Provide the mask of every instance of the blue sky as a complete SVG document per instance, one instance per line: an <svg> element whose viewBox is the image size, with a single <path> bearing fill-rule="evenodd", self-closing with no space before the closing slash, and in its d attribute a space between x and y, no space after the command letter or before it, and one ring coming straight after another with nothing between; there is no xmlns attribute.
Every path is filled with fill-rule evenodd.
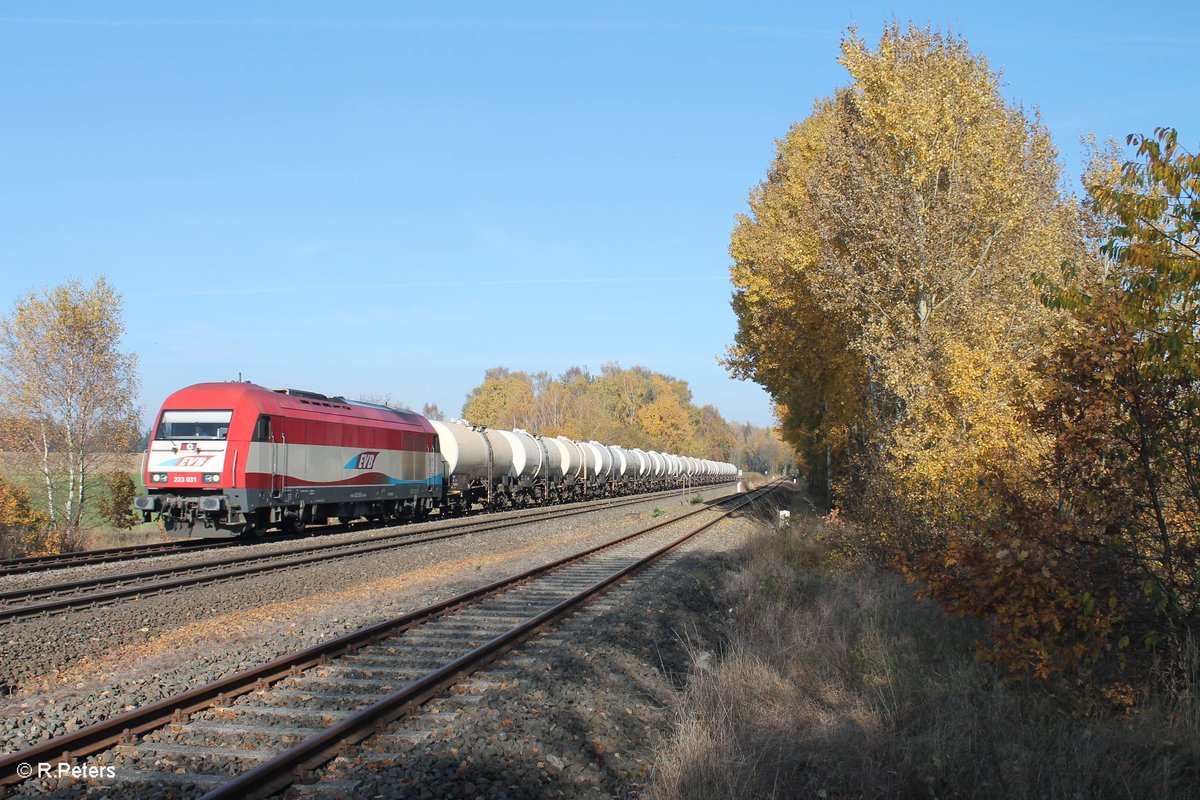
<svg viewBox="0 0 1200 800"><path fill-rule="evenodd" d="M871 42L891 18L958 31L1004 75L1006 95L1042 112L1071 176L1080 172L1080 135L1117 136L1173 124L1192 149L1200 142L1200 91L1195 3L908 3L456 3L2 3L0 19L0 314L33 289L103 272L124 294L127 348L139 354L147 413L174 389L201 380L245 379L351 396L386 393L417 408L431 400L453 415L490 366L558 373L572 365L639 364L689 380L697 403L714 403L728 418L769 424L770 402L757 386L731 381L717 361L737 328L728 303L728 234L753 185L764 177L778 137L848 79L836 60L839 40L851 23Z"/></svg>

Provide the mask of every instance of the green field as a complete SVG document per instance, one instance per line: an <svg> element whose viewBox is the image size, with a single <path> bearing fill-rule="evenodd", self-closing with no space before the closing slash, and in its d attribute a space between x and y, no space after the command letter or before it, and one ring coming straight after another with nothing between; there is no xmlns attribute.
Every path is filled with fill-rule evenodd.
<svg viewBox="0 0 1200 800"><path fill-rule="evenodd" d="M144 543L161 539L164 535L158 522L137 524L131 529L116 529L98 512L100 500L108 495L106 477L110 472L120 470L128 473L134 480L138 493L145 493L145 487L140 470L141 458L140 454L106 454L99 458L95 472L88 477L83 524L87 546L93 548L109 547ZM0 455L0 476L6 481L29 492L31 504L36 510L45 511L45 482L37 463L37 456L3 451ZM67 482L64 475L55 480L56 497L61 498L65 494Z"/></svg>

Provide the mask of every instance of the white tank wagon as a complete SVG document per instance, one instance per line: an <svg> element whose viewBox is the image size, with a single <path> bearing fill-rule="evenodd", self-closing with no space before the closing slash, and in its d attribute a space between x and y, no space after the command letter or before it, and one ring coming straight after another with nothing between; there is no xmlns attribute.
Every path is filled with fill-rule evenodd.
<svg viewBox="0 0 1200 800"><path fill-rule="evenodd" d="M609 448L599 442L589 441L581 444L587 453L589 472L589 478L598 482L605 482L611 478L613 469L613 456Z"/></svg>
<svg viewBox="0 0 1200 800"><path fill-rule="evenodd" d="M582 480L584 461L583 453L578 443L564 436L560 436L553 439L546 439L547 444L554 444L558 449L564 481Z"/></svg>
<svg viewBox="0 0 1200 800"><path fill-rule="evenodd" d="M512 475L514 470L514 454L511 441L503 435L503 431L485 428L483 432L487 440L491 451L493 480Z"/></svg>
<svg viewBox="0 0 1200 800"><path fill-rule="evenodd" d="M637 460L637 471L636 476L639 480L644 479L650 474L650 460L648 454L644 451L636 448L628 452Z"/></svg>
<svg viewBox="0 0 1200 800"><path fill-rule="evenodd" d="M543 468L543 452L536 440L525 431L517 429L512 431L500 430L488 430L489 438L504 440L511 456L509 475L514 481L531 481L538 477Z"/></svg>
<svg viewBox="0 0 1200 800"><path fill-rule="evenodd" d="M563 453L557 440L551 437L534 436L536 441L542 451L545 462L540 477L551 484L557 484L563 481L565 473L563 465Z"/></svg>
<svg viewBox="0 0 1200 800"><path fill-rule="evenodd" d="M624 482L636 479L639 473L636 464L636 459L631 452L618 445L610 445L609 450L613 453L614 463L613 473L614 478Z"/></svg>
<svg viewBox="0 0 1200 800"><path fill-rule="evenodd" d="M490 429L463 421L431 421L438 438L438 446L445 463L446 509L453 512L480 507L504 508L690 486L714 482L736 473L736 467L688 456L632 449L596 441L578 442L564 436L542 437L523 430Z"/></svg>
<svg viewBox="0 0 1200 800"><path fill-rule="evenodd" d="M584 442L574 442L579 451L582 465L582 471L579 477L588 482L595 483L598 470L600 466L598 456L594 449L589 446Z"/></svg>
<svg viewBox="0 0 1200 800"><path fill-rule="evenodd" d="M640 485L641 479L641 467L639 459L632 450L628 450L618 445L612 445L608 447L613 455L614 462L613 471L613 480L616 484L615 491L619 492L636 491L636 487Z"/></svg>
<svg viewBox="0 0 1200 800"><path fill-rule="evenodd" d="M448 422L429 420L438 435L438 445L446 465L447 474L462 478L487 480L489 476L489 445L481 430L455 421Z"/></svg>
<svg viewBox="0 0 1200 800"><path fill-rule="evenodd" d="M508 442L492 435L487 429L460 420L444 421L430 420L438 436L438 446L445 463L446 507L451 511L465 510L478 502L493 504L493 488L501 478L508 475L512 465L512 448Z"/></svg>
<svg viewBox="0 0 1200 800"><path fill-rule="evenodd" d="M678 477L680 473L678 457L672 454L663 454L665 465L665 475L670 478Z"/></svg>

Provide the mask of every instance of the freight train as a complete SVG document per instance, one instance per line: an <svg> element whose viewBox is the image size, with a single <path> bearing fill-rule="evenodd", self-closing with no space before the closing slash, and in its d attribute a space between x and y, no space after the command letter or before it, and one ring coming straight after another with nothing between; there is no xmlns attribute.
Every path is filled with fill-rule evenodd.
<svg viewBox="0 0 1200 800"><path fill-rule="evenodd" d="M561 502L728 481L739 473L733 464L512 430L489 429L460 421L444 422L385 406L292 389L271 390L248 382L200 383L171 394L161 408L142 465L147 494L134 499L146 522L159 517L170 534L183 537L248 537L273 528L295 533L309 525L363 518L375 521L399 522L441 514Z"/></svg>

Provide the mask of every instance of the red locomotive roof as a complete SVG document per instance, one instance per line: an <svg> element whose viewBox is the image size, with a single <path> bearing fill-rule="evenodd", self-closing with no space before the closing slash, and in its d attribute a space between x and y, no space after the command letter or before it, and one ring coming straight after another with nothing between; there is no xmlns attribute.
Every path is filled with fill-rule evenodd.
<svg viewBox="0 0 1200 800"><path fill-rule="evenodd" d="M247 382L196 383L170 395L163 404L163 410L230 409L240 416L246 413L288 415L301 411L305 416L333 421L346 421L347 416L357 420L371 420L387 425L430 434L435 433L428 420L419 414L345 400L339 397L331 398L316 393L293 390L272 390Z"/></svg>

